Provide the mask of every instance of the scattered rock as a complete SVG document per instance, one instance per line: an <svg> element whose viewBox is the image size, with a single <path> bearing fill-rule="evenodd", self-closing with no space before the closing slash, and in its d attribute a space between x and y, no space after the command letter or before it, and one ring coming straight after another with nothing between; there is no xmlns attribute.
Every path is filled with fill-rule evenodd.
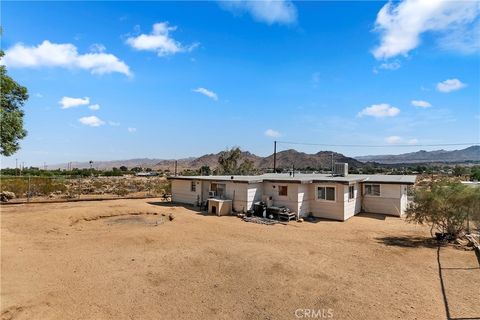
<svg viewBox="0 0 480 320"><path fill-rule="evenodd" d="M175 215L172 213L170 213L169 216L169 220L172 221L175 219Z"/></svg>
<svg viewBox="0 0 480 320"><path fill-rule="evenodd" d="M8 202L10 200L15 198L16 197L15 193L8 191L4 191L0 193L0 201L3 202Z"/></svg>
<svg viewBox="0 0 480 320"><path fill-rule="evenodd" d="M267 225L273 225L279 223L278 221L270 219L259 217L251 216L253 217L245 217L244 216L243 221Z"/></svg>
<svg viewBox="0 0 480 320"><path fill-rule="evenodd" d="M300 223L304 222L304 219L303 218L300 218L296 221Z"/></svg>

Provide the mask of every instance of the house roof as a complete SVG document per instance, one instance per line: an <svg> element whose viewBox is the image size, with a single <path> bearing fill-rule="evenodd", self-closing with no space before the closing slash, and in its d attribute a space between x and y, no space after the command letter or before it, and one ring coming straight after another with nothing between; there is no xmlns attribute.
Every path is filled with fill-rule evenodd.
<svg viewBox="0 0 480 320"><path fill-rule="evenodd" d="M346 177L342 176L333 176L330 174L304 174L296 173L294 177L289 174L273 173L268 173L266 174L251 176L238 175L228 176L179 176L169 177L170 180L178 179L179 180L194 180L217 181L230 181L244 183L275 182L292 183L302 183L337 182L347 184L353 182L367 182L376 183L399 184L414 184L416 180L416 175L374 175L350 174Z"/></svg>

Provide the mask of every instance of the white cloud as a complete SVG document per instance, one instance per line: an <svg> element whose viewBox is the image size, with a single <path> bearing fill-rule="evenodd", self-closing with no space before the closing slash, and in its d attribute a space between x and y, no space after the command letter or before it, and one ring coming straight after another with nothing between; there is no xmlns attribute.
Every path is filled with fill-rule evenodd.
<svg viewBox="0 0 480 320"><path fill-rule="evenodd" d="M384 103L382 104L375 104L365 108L360 112L359 112L357 116L361 117L362 116L385 117L392 117L397 115L400 113L400 109L397 108L389 105L389 104Z"/></svg>
<svg viewBox="0 0 480 320"><path fill-rule="evenodd" d="M412 100L411 103L412 105L417 107L426 108L431 107L431 104L429 102L422 100Z"/></svg>
<svg viewBox="0 0 480 320"><path fill-rule="evenodd" d="M98 104L93 104L88 107L90 110L95 110L93 111L98 110L100 109L100 105Z"/></svg>
<svg viewBox="0 0 480 320"><path fill-rule="evenodd" d="M223 1L220 1L221 6L225 9L234 13L235 14L244 12L248 12L255 20L266 23L270 25L277 23L280 24L291 24L297 22L297 12L296 8L292 2L288 0L264 0L260 1L240 0L227 0Z"/></svg>
<svg viewBox="0 0 480 320"><path fill-rule="evenodd" d="M385 141L390 144L396 144L401 142L402 140L402 138L398 136L390 136L385 138Z"/></svg>
<svg viewBox="0 0 480 320"><path fill-rule="evenodd" d="M170 36L170 32L176 30L177 26L169 26L168 22L161 22L153 24L153 31L149 34L143 34L133 37L129 37L126 41L126 43L136 50L143 50L156 52L158 56L163 56L172 55L177 53L191 51L196 48L199 44L197 43L187 46L182 45L179 41L177 41Z"/></svg>
<svg viewBox="0 0 480 320"><path fill-rule="evenodd" d="M266 136L274 138L278 138L279 137L283 135L278 131L271 129L267 129L264 133Z"/></svg>
<svg viewBox="0 0 480 320"><path fill-rule="evenodd" d="M120 123L119 122L109 121L108 120L108 124L111 126L120 126Z"/></svg>
<svg viewBox="0 0 480 320"><path fill-rule="evenodd" d="M395 135L393 136L389 136L384 139L388 144L397 144L402 143L406 144L413 145L418 143L418 140L414 138L412 139L405 139L399 136L395 136Z"/></svg>
<svg viewBox="0 0 480 320"><path fill-rule="evenodd" d="M105 124L105 122L95 116L89 116L87 117L83 117L79 119L79 122L83 124L84 125L95 127L98 127Z"/></svg>
<svg viewBox="0 0 480 320"><path fill-rule="evenodd" d="M72 44L56 44L46 40L37 46L26 46L19 42L5 51L5 55L1 63L10 67L25 68L56 67L60 67L70 69L83 69L88 70L93 74L103 74L116 72L131 76L130 68L125 63L115 56L111 54L100 52L92 52L83 54L79 54L76 47Z"/></svg>
<svg viewBox="0 0 480 320"><path fill-rule="evenodd" d="M400 62L397 60L396 60L392 62L387 62L380 64L379 69L390 70L396 70L400 68L401 66Z"/></svg>
<svg viewBox="0 0 480 320"><path fill-rule="evenodd" d="M138 130L137 129L132 127L128 127L127 131L128 130L129 131L127 132L134 133Z"/></svg>
<svg viewBox="0 0 480 320"><path fill-rule="evenodd" d="M459 79L448 79L446 80L438 83L436 87L438 91L446 93L464 88L466 84L461 82Z"/></svg>
<svg viewBox="0 0 480 320"><path fill-rule="evenodd" d="M196 89L194 89L191 91L196 92L204 95L216 101L218 100L218 97L216 93L207 89L203 88L204 87L200 87Z"/></svg>
<svg viewBox="0 0 480 320"><path fill-rule="evenodd" d="M390 58L399 55L406 55L420 44L420 37L423 32L442 32L443 38L440 39L441 43L448 43L449 34L456 33L456 40L461 42L465 47L465 42L478 46L478 40L474 37L457 39L472 33L463 31L466 29L470 30L472 25L480 14L480 2L476 1L458 1L442 0L432 1L404 0L399 3L389 2L383 6L377 15L375 28L381 35L380 45L372 51L374 55L377 59Z"/></svg>
<svg viewBox="0 0 480 320"><path fill-rule="evenodd" d="M90 102L90 101L89 97L80 98L64 97L59 101L60 106L61 104L61 109L66 109L70 108L84 105L88 105Z"/></svg>
<svg viewBox="0 0 480 320"><path fill-rule="evenodd" d="M35 97L39 98L43 98L43 95L41 93L37 93L36 92Z"/></svg>
<svg viewBox="0 0 480 320"><path fill-rule="evenodd" d="M91 52L102 53L106 51L106 47L102 44L95 43L90 46L90 50Z"/></svg>
<svg viewBox="0 0 480 320"><path fill-rule="evenodd" d="M387 62L381 63L377 68L376 66L373 70L374 73L378 73L380 68L380 70L388 70L393 71L399 69L401 66L400 62L397 60L391 62Z"/></svg>

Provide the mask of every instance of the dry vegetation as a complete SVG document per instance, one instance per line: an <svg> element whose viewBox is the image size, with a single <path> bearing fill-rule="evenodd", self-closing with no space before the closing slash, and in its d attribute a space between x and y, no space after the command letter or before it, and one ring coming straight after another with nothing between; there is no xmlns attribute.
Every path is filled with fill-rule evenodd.
<svg viewBox="0 0 480 320"><path fill-rule="evenodd" d="M206 216L192 209L146 200L114 200L108 201L2 206L1 241L2 245L1 300L2 319L295 319L295 309L333 309L333 319L446 319L445 306L440 283L436 244L430 241L427 228L406 223L398 218L369 215L357 216L345 222L291 223L270 226L247 223L235 217ZM478 262L473 251L464 251L448 246L440 249L440 261L451 318L479 317L480 273ZM176 218L172 221L167 218L172 212Z"/></svg>
<svg viewBox="0 0 480 320"><path fill-rule="evenodd" d="M7 191L15 193L17 201L25 201L28 195L35 200L58 199L64 199L98 197L152 196L160 196L170 191L170 187L168 181L163 177L145 177L124 176L120 177L103 177L81 178L49 177L4 177L0 186L0 192Z"/></svg>

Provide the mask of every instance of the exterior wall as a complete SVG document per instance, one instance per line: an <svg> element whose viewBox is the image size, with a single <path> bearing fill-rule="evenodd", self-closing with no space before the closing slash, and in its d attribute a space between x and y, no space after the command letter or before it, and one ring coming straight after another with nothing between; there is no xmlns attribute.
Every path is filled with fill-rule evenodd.
<svg viewBox="0 0 480 320"><path fill-rule="evenodd" d="M377 213L390 215L397 216L401 216L406 208L406 200L407 202L406 194L405 185L393 184L380 184L379 182L380 186L380 196L363 195L363 211L371 213ZM364 188L362 188L362 192L364 193Z"/></svg>
<svg viewBox="0 0 480 320"><path fill-rule="evenodd" d="M310 191L309 185L307 184L301 184L299 185L298 186L298 207L297 214L298 212L298 217L306 217L310 211L310 202L312 197Z"/></svg>
<svg viewBox="0 0 480 320"><path fill-rule="evenodd" d="M316 217L342 221L345 220L344 212L345 208L344 197L345 199L345 187L343 184L333 183L315 183L313 184L309 184L310 204L309 208L311 213ZM317 199L317 187L320 186L335 187L335 201L321 200ZM348 186L347 188L347 201L348 199Z"/></svg>
<svg viewBox="0 0 480 320"><path fill-rule="evenodd" d="M263 190L263 183L256 183L252 184L248 184L247 189L247 205L245 210L248 210L253 209L253 205L254 203L262 200Z"/></svg>
<svg viewBox="0 0 480 320"><path fill-rule="evenodd" d="M355 183L355 194L354 199L348 199L348 185L337 183L319 183L309 184L274 182L254 183L250 184L231 181L217 181L225 184L225 199L232 200L232 209L237 212L245 212L253 207L253 203L262 200L263 195L272 197L274 206L284 206L297 213L301 218L311 213L316 217L343 221L348 219L361 211L397 216L401 216L405 211L408 205L407 186L398 184L380 184L380 196L364 195L364 183ZM208 192L213 181L201 181L193 180L196 184L196 191L191 191L191 180L172 179L172 201L180 203L195 205L199 201L204 201L208 199ZM331 186L336 188L335 193L336 197L335 201L317 200L317 190L318 186ZM288 186L287 196L279 196L279 186Z"/></svg>
<svg viewBox="0 0 480 320"><path fill-rule="evenodd" d="M408 206L408 189L407 185L402 185L401 188L401 197L400 201L401 205L401 215L403 215Z"/></svg>
<svg viewBox="0 0 480 320"><path fill-rule="evenodd" d="M357 214L361 211L361 204L362 200L361 191L361 187L359 183L354 183L356 184L350 184L350 186L354 186L355 190L354 191L354 197L353 199L349 199L349 185L344 185L344 220L346 220Z"/></svg>
<svg viewBox="0 0 480 320"><path fill-rule="evenodd" d="M298 186L301 185L297 183L267 182L263 182L263 194L267 196L271 196L273 201L273 206L284 206L288 208L293 211L298 212L299 205L298 194ZM288 186L287 192L287 196L279 196L279 186Z"/></svg>
<svg viewBox="0 0 480 320"><path fill-rule="evenodd" d="M195 181L196 185L196 191L194 192L191 191L191 180L176 180L171 180L172 192L172 201L175 202L188 204L192 204L192 205L196 204L198 199L201 199L202 190L200 181Z"/></svg>
<svg viewBox="0 0 480 320"><path fill-rule="evenodd" d="M246 212L248 205L247 201L248 183L241 183L227 182L226 185L226 194L225 198L233 200L232 203L232 210L235 212Z"/></svg>

